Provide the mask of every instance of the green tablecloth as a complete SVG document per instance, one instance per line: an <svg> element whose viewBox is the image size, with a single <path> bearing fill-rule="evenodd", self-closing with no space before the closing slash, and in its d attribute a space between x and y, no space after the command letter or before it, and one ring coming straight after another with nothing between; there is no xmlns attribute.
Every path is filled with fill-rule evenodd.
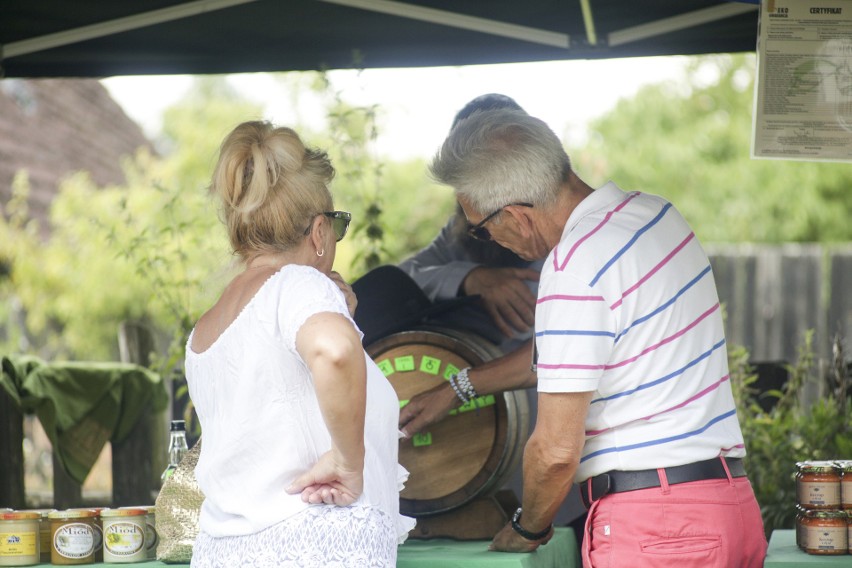
<svg viewBox="0 0 852 568"><path fill-rule="evenodd" d="M536 552L529 554L517 554L490 552L487 549L490 541L455 541L447 539L421 540L410 540L400 547L398 557L397 568L575 568L581 567L577 543L573 530L567 527L556 528L555 535L548 544L539 548ZM142 568L164 567L179 568L189 568L188 564L166 564L156 561L125 565ZM95 566L122 566L114 564L104 565L99 563ZM41 568L49 568L51 564L40 564Z"/></svg>
<svg viewBox="0 0 852 568"><path fill-rule="evenodd" d="M548 544L539 548L536 552L529 554L516 554L489 552L487 548L491 541L468 541L460 542L446 539L424 540L409 540L399 550L397 568L487 568L512 567L535 568L579 568L580 564L577 543L573 530L566 527L556 528L554 536Z"/></svg>
<svg viewBox="0 0 852 568"><path fill-rule="evenodd" d="M815 568L819 566L832 566L852 568L852 555L827 556L819 555L809 555L799 549L796 545L794 530L775 530L771 535L767 557L763 568Z"/></svg>
<svg viewBox="0 0 852 568"><path fill-rule="evenodd" d="M82 484L107 441L119 442L127 438L149 401L155 413L165 409L168 403L168 394L160 376L140 366L115 362L46 362L33 356L13 355L0 358L0 386L23 413L36 413L63 468L73 479Z"/></svg>

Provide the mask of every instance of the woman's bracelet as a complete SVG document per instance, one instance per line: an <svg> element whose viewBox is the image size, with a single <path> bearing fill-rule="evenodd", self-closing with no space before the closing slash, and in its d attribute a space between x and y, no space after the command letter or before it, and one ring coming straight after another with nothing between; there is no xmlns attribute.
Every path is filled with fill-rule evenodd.
<svg viewBox="0 0 852 568"><path fill-rule="evenodd" d="M470 381L468 375L470 370L470 366L461 370L456 377L456 381L458 385L458 389L463 393L468 400L472 400L479 397Z"/></svg>
<svg viewBox="0 0 852 568"><path fill-rule="evenodd" d="M462 402L466 404L468 400L465 396L457 383L457 375L450 375L449 382L454 391L456 395Z"/></svg>

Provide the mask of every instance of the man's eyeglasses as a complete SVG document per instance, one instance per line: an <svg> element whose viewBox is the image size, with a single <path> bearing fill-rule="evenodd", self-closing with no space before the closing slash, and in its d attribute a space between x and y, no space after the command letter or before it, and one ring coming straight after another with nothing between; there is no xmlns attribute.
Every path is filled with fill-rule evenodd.
<svg viewBox="0 0 852 568"><path fill-rule="evenodd" d="M343 211L331 211L329 212L322 212L321 214L331 219L332 227L336 237L336 241L341 241L347 233L348 227L351 221L351 213ZM311 227L309 224L304 233L306 235L310 234Z"/></svg>
<svg viewBox="0 0 852 568"><path fill-rule="evenodd" d="M498 209L485 217L475 225L470 226L468 229L468 234L474 238L483 241L490 241L492 237L489 231L484 225L493 218L509 206L520 206L533 208L533 204L529 203L510 203Z"/></svg>

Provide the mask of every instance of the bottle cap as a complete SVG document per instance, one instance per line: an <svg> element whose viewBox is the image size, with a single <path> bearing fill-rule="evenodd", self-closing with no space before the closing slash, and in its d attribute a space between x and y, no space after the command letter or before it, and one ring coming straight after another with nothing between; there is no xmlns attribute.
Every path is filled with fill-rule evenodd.
<svg viewBox="0 0 852 568"><path fill-rule="evenodd" d="M183 420L175 420L171 421L170 431L185 431L185 421Z"/></svg>

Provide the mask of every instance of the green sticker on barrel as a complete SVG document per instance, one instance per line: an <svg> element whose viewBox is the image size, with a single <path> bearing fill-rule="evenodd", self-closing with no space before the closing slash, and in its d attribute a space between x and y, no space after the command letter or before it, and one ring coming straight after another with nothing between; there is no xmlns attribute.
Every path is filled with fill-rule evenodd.
<svg viewBox="0 0 852 568"><path fill-rule="evenodd" d="M388 359L384 359L376 364L386 377L394 373L395 371L392 364Z"/></svg>
<svg viewBox="0 0 852 568"><path fill-rule="evenodd" d="M496 402L493 395L485 395L487 396L477 397L458 407L457 412L462 413L477 409L484 408L495 404ZM451 415L455 412L451 410Z"/></svg>
<svg viewBox="0 0 852 568"><path fill-rule="evenodd" d="M420 367L420 371L430 374L435 375L439 373L441 365L441 360L436 358L424 355L421 360Z"/></svg>
<svg viewBox="0 0 852 568"><path fill-rule="evenodd" d="M432 445L432 438L431 433L427 432L428 433L416 434L412 437L413 445L416 447Z"/></svg>
<svg viewBox="0 0 852 568"><path fill-rule="evenodd" d="M409 355L409 356L396 357L394 360L394 366L396 370L402 372L415 370L414 356Z"/></svg>
<svg viewBox="0 0 852 568"><path fill-rule="evenodd" d="M449 380L452 375L457 375L460 369L451 364L448 364L444 372L443 377L445 380Z"/></svg>

